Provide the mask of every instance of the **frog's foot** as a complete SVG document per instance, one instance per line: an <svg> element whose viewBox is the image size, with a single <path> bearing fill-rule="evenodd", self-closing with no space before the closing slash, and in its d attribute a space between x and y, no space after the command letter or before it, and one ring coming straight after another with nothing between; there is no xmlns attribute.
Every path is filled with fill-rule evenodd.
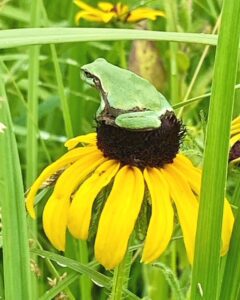
<svg viewBox="0 0 240 300"><path fill-rule="evenodd" d="M185 129L180 120L178 120L173 112L166 112L161 118L161 125L159 128L150 130L131 130L117 126L108 125L104 122L99 123L97 129L97 148L102 151L105 157L119 161L124 165L136 166L140 168L151 167L163 167L165 164L172 163L178 152L183 138L185 134Z"/></svg>
<svg viewBox="0 0 240 300"><path fill-rule="evenodd" d="M158 113L153 111L144 111L140 112L135 112L125 113L118 116L115 120L115 124L120 127L132 130L144 130L156 129L160 127L161 126L161 122L160 117Z"/></svg>

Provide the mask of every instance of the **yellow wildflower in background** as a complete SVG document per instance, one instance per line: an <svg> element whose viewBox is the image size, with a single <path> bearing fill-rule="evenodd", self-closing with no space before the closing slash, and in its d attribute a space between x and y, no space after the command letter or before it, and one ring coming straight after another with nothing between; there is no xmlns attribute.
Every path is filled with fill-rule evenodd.
<svg viewBox="0 0 240 300"><path fill-rule="evenodd" d="M84 1L76 0L73 2L82 9L76 15L75 19L77 23L82 19L90 21L104 23L108 23L113 21L117 21L133 23L140 21L145 19L156 20L156 18L160 16L164 16L164 12L150 8L145 7L141 7L131 10L129 9L128 5L123 4L119 2L115 5L109 2L98 2L98 8L93 7L87 4Z"/></svg>
<svg viewBox="0 0 240 300"><path fill-rule="evenodd" d="M240 162L240 116L239 116L232 121L230 141L230 150L229 161L233 162L231 163L236 163Z"/></svg>
<svg viewBox="0 0 240 300"><path fill-rule="evenodd" d="M95 243L95 257L107 269L112 269L121 262L127 250L129 239L132 233L144 199L144 190L149 190L151 206L151 215L145 240L142 257L142 262L149 263L158 258L164 251L171 240L174 224L174 206L177 210L178 219L182 229L184 242L189 260L192 264L194 252L195 237L199 204L198 199L201 181L201 170L193 166L189 159L182 154L177 154L181 136L180 123L172 114L167 114L162 121L163 127L154 131L134 132L104 124L99 125L96 132L74 138L66 142L69 151L43 171L32 186L27 197L27 209L31 216L35 219L34 199L38 190L44 181L63 168L66 170L59 176L52 194L45 205L43 216L43 227L48 238L57 249L64 251L67 227L75 238L84 240L88 239L94 201L101 190L112 182L111 190L100 216ZM231 208L227 200L225 200L222 233L222 245L221 254L224 255L228 249L234 220ZM141 142L147 143L148 147L134 150ZM161 156L154 147L158 147L159 143L161 147L165 147ZM139 149L143 152L136 158ZM167 149L173 154L166 153ZM113 157L120 157L114 160ZM147 164L152 166L143 166Z"/></svg>

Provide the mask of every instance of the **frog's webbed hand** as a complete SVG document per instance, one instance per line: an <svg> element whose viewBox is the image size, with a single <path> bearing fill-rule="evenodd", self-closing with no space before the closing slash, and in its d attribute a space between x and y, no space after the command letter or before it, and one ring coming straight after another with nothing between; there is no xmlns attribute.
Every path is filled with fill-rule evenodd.
<svg viewBox="0 0 240 300"><path fill-rule="evenodd" d="M160 128L159 127L161 126L161 121L158 113L157 113L153 111L144 111L140 112L135 112L125 113L118 116L115 120L115 124L120 127L128 129L135 130L147 129L147 130Z"/></svg>

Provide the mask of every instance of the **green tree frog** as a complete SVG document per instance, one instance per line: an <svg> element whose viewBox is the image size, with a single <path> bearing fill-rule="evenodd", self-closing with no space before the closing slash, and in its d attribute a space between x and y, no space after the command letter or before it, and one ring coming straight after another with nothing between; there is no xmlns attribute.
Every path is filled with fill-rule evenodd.
<svg viewBox="0 0 240 300"><path fill-rule="evenodd" d="M93 62L82 66L82 78L89 84L97 88L101 96L101 103L96 115L97 121L103 121L108 124L131 130L149 130L159 128L161 125L161 117L168 111L172 111L172 108L163 95L157 91L155 87L146 80L130 71L120 68L109 63L105 59L99 58Z"/></svg>

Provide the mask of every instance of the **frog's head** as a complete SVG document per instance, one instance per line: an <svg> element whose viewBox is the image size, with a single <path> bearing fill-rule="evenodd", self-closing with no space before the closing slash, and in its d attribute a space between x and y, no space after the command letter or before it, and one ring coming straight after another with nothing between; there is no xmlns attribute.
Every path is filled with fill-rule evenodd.
<svg viewBox="0 0 240 300"><path fill-rule="evenodd" d="M86 83L99 89L101 88L101 83L99 74L99 70L101 69L102 65L102 64L107 63L104 59L100 58L93 62L82 66L81 69L81 79L85 81ZM99 67L100 64L100 68Z"/></svg>

